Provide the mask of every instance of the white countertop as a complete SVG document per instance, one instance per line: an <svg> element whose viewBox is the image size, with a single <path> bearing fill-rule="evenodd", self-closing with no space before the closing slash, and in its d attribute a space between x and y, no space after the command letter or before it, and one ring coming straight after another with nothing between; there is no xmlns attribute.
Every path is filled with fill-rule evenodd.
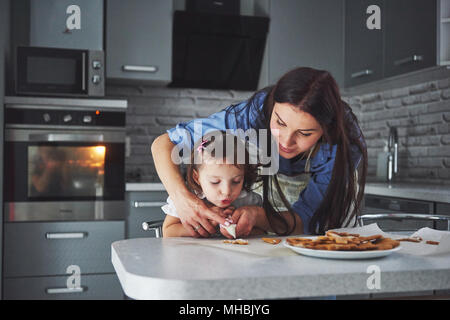
<svg viewBox="0 0 450 320"><path fill-rule="evenodd" d="M202 241L217 241L221 243L222 239L162 238L141 238L117 241L112 244L112 262L126 296L136 299L267 299L298 297L316 297L320 296L404 292L429 290L450 289L450 254L425 257L403 254L399 251L381 259L355 260L335 260L321 259L298 255L281 244L275 246L264 243L259 239L249 238L250 245L241 247L251 252L252 244L267 245L266 255L261 250L251 253L239 252L224 248L202 245ZM381 269L380 289L368 289L367 281L372 274L371 265Z"/></svg>
<svg viewBox="0 0 450 320"><path fill-rule="evenodd" d="M450 203L450 186L429 184L399 183L379 183L375 182L373 183L366 183L365 190L365 194L402 198L435 202Z"/></svg>
<svg viewBox="0 0 450 320"><path fill-rule="evenodd" d="M429 201L446 203L450 203L450 186L428 184L398 183L392 183L392 184L377 182L367 182L365 188L365 194L370 195L375 195L391 197ZM126 191L166 191L162 183L147 183L143 182L141 183L126 183Z"/></svg>

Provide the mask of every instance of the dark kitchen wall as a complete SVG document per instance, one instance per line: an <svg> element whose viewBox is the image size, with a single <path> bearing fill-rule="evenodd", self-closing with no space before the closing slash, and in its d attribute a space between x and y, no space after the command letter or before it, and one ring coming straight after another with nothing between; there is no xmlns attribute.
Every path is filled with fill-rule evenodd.
<svg viewBox="0 0 450 320"><path fill-rule="evenodd" d="M399 139L399 172L396 180L408 182L450 184L450 70L443 67L437 67L362 86L344 91L345 98L353 109L357 113L367 142L369 161L369 180L374 180L376 175L378 153L382 152L389 135L389 130L391 126L397 127Z"/></svg>
<svg viewBox="0 0 450 320"><path fill-rule="evenodd" d="M188 89L162 88L139 86L116 86L108 85L106 89L106 95L111 98L123 98L128 100L127 121L127 136L131 145L130 156L126 157L126 167L127 181L159 182L153 163L150 150L150 146L154 139L180 122L202 117L206 117L234 103L246 100L251 96L253 92L248 92L228 90Z"/></svg>

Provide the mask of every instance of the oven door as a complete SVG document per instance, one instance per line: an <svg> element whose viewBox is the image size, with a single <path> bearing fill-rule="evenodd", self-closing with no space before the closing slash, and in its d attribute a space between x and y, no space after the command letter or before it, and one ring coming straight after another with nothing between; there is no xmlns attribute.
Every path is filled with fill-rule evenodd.
<svg viewBox="0 0 450 320"><path fill-rule="evenodd" d="M88 63L88 50L82 50L51 48L31 47L17 47L16 77L16 92L19 94L27 94L38 95L42 94L61 95L88 95L87 83Z"/></svg>
<svg viewBox="0 0 450 320"><path fill-rule="evenodd" d="M124 196L125 190L124 173L125 169L124 158L124 131L83 131L23 129L6 129L5 134L5 181L4 192L6 221L93 220L109 220L124 219Z"/></svg>

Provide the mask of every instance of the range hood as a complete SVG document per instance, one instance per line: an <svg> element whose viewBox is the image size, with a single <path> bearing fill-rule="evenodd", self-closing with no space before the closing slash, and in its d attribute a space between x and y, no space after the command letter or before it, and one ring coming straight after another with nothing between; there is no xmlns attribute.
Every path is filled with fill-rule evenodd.
<svg viewBox="0 0 450 320"><path fill-rule="evenodd" d="M174 11L172 66L172 82L169 87L178 87L243 90L253 91L257 88L269 25L269 18L263 17L214 14L208 13L196 13L184 11Z"/></svg>

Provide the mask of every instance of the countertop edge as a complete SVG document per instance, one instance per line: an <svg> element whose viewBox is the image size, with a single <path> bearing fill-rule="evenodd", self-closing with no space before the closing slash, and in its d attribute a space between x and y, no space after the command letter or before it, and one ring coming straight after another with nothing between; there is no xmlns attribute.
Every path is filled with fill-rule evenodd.
<svg viewBox="0 0 450 320"><path fill-rule="evenodd" d="M390 197L401 198L412 200L425 201L431 202L450 203L450 192L446 195L439 193L435 192L432 190L424 188L422 191L416 188L400 187L396 187L390 188L387 186L383 186L366 184L365 189L365 195L374 195Z"/></svg>
<svg viewBox="0 0 450 320"><path fill-rule="evenodd" d="M417 291L450 289L450 269L441 268L433 270L384 271L381 288L377 289L369 289L367 283L371 274L364 272L352 272L340 274L337 278L335 274L325 274L309 275L254 277L230 279L202 279L190 280L163 278L148 277L126 271L117 254L114 243L111 246L111 259L123 289L127 296L136 299L241 299L256 299L316 297L334 295L348 295L378 293L405 293Z"/></svg>

